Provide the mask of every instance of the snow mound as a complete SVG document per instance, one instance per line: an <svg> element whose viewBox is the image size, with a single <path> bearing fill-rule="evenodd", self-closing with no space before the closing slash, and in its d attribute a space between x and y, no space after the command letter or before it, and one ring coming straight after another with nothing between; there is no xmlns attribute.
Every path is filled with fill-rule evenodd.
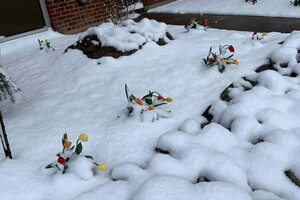
<svg viewBox="0 0 300 200"><path fill-rule="evenodd" d="M93 27L89 28L86 32L81 33L79 36L79 43L87 36L96 35L101 44L99 44L103 47L113 47L119 51L123 52L127 51L136 50L140 48L144 44L151 41L158 42L160 39L167 43L170 41L166 36L167 30L167 25L164 23L160 23L154 20L150 20L145 18L139 22L135 22L132 20L127 20L123 22L121 26L110 23L105 23L97 27Z"/></svg>
<svg viewBox="0 0 300 200"><path fill-rule="evenodd" d="M284 42L281 46L281 47L276 50L272 53L271 53L269 57L271 61L273 64L273 66L280 74L285 75L296 76L300 74L299 72L300 62L300 33L299 31L295 31L290 34L290 35Z"/></svg>

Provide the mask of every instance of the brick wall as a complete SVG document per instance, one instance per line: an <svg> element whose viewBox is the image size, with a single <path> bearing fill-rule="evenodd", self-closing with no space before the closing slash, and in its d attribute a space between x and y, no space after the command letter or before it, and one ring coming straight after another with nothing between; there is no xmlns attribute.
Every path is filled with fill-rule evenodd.
<svg viewBox="0 0 300 200"><path fill-rule="evenodd" d="M94 25L99 24L109 17L105 11L107 7L109 0L89 0L88 3L82 6L79 5L76 0L45 0L50 19L51 25L54 29L54 30L58 31L62 33L69 33L76 32L76 30L84 29L90 26Z"/></svg>
<svg viewBox="0 0 300 200"><path fill-rule="evenodd" d="M87 4L82 6L78 4L76 0L45 0L50 20L52 28L57 31L63 33L74 33L82 31L86 29L91 26L95 26L98 25L104 21L109 18L106 10L110 4L111 0L88 0ZM169 0L142 0L144 6L148 6L167 1Z"/></svg>

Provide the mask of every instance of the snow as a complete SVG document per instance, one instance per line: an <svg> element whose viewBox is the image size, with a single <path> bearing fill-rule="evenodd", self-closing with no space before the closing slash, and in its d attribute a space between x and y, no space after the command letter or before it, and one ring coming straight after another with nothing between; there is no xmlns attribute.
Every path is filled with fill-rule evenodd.
<svg viewBox="0 0 300 200"><path fill-rule="evenodd" d="M86 32L79 34L79 39L80 43L86 36L91 35L96 35L100 41L102 46L113 47L122 52L139 49L143 45L147 42L153 41L156 42L160 39L162 39L167 42L171 41L166 37L166 31L167 25L163 23L159 23L154 20L144 19L137 23L132 20L123 21L122 26L117 26L112 23L107 23L103 24L98 27L93 27L89 28Z"/></svg>
<svg viewBox="0 0 300 200"><path fill-rule="evenodd" d="M45 32L0 44L2 51L1 64L22 91L16 94L16 105L0 102L14 159L5 159L1 151L0 170L0 190L2 199L42 199L89 200L100 198L106 200L134 200L203 199L214 200L218 199L231 200L299 200L300 194L299 187L292 183L283 173L287 170L292 170L295 175L300 177L299 151L300 147L300 108L300 77L285 76L290 73L299 71L298 54L300 32L294 32L290 34L270 33L263 39L259 41L251 39L253 33L211 29L186 31L183 26L168 26L148 19L138 23L127 21L121 27L107 23L77 35L61 35L50 30ZM147 120L141 121L139 115L127 116L127 101L124 89L125 82L137 97L141 97L150 90L172 97L173 101L170 107L173 115L169 118L161 118L153 122ZM84 155L91 155L97 163L107 165L109 170L104 172L95 171L92 161L80 156L72 162L70 170L65 175L51 169L44 169L47 164L58 158L54 155L61 149L61 137L66 131L71 141L76 141L78 134L85 133L89 135L89 141L84 144ZM70 45L88 34L97 34L102 44L111 45L121 50L138 49L134 54L116 59L109 57L93 60L88 58L77 50L63 51ZM201 59L206 57L210 47L217 49L221 45L233 45L236 50L234 56L241 62L239 66L229 65L224 73L219 73L217 67L206 67ZM256 68L269 62L269 57L280 70L255 73ZM37 39L48 39L56 50L47 52L39 50ZM154 42L167 32L171 33L175 39L160 47ZM234 87L229 92L230 102L220 100L220 93L233 82ZM207 121L201 114L211 105L210 113L214 116L213 122L201 128ZM279 66L288 61L288 67ZM254 87L248 80L257 83ZM280 51L287 53L280 57ZM284 40L283 45L278 44Z"/></svg>
<svg viewBox="0 0 300 200"><path fill-rule="evenodd" d="M299 6L293 6L289 0L258 0L254 6L251 1L245 2L245 0L228 0L224 1L216 0L177 0L177 1L170 3L166 5L149 10L148 12L153 13L168 13L191 14L197 14L201 13L210 14L236 15L251 15L258 16L279 17L283 17L300 18L299 12L300 14Z"/></svg>

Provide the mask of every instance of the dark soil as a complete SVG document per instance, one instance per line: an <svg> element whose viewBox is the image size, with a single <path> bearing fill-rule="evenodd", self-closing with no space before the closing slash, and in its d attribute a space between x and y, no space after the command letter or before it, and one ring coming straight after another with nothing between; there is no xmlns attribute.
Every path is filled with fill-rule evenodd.
<svg viewBox="0 0 300 200"><path fill-rule="evenodd" d="M196 182L196 183L205 182L209 182L211 181L207 178L208 177L202 176L198 178Z"/></svg>
<svg viewBox="0 0 300 200"><path fill-rule="evenodd" d="M253 144L254 145L264 142L264 139L260 138L258 138L250 142Z"/></svg>
<svg viewBox="0 0 300 200"><path fill-rule="evenodd" d="M220 96L221 100L228 102L232 99L231 98L229 95L229 90L230 88L234 88L234 85L232 84L230 84L221 94Z"/></svg>
<svg viewBox="0 0 300 200"><path fill-rule="evenodd" d="M164 154L169 154L169 151L166 151L161 149L157 147L155 149L156 152Z"/></svg>
<svg viewBox="0 0 300 200"><path fill-rule="evenodd" d="M88 35L90 36L86 36L80 43L79 41L74 45L69 46L65 51L65 53L70 49L77 49L81 51L89 58L94 59L98 59L102 57L109 56L114 58L118 58L122 56L128 56L136 52L137 50L126 51L126 52L119 51L113 47L102 47L101 43L97 36L95 35ZM160 40L156 43L161 46L168 44L162 39L158 39ZM173 38L171 34L167 32L166 35L168 39L173 40ZM99 44L95 45L95 42Z"/></svg>
<svg viewBox="0 0 300 200"><path fill-rule="evenodd" d="M285 171L285 175L296 185L299 187L300 187L300 181L295 175L292 171L288 170L289 171Z"/></svg>
<svg viewBox="0 0 300 200"><path fill-rule="evenodd" d="M259 73L263 71L270 70L278 71L273 67L273 64L269 63L271 64L266 64L259 67L254 71L258 73Z"/></svg>
<svg viewBox="0 0 300 200"><path fill-rule="evenodd" d="M208 122L201 124L201 128L203 128L207 125L210 124L213 118L213 115L210 114L209 111L211 107L210 105L204 112L202 115L204 117L208 120Z"/></svg>
<svg viewBox="0 0 300 200"><path fill-rule="evenodd" d="M110 56L114 58L118 58L122 56L127 56L132 54L137 51L135 50L125 52L119 51L112 47L102 47L100 42L96 35L90 35L92 36L88 36L83 39L82 42L78 42L76 43L78 44L69 46L65 51L66 53L68 50L69 49L77 49L82 51L87 57L92 59L96 59L107 56ZM95 41L99 42L99 45L94 45L92 41Z"/></svg>

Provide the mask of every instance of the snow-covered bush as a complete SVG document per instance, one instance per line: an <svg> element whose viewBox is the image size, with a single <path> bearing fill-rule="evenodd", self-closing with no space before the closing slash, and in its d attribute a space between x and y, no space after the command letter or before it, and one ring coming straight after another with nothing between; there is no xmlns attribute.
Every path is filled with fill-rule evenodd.
<svg viewBox="0 0 300 200"><path fill-rule="evenodd" d="M253 40L263 40L266 35L267 37L267 33L262 33L261 35L256 32L253 32L252 37Z"/></svg>
<svg viewBox="0 0 300 200"><path fill-rule="evenodd" d="M292 0L291 3L295 6L300 6L300 0L294 0L294 3Z"/></svg>
<svg viewBox="0 0 300 200"><path fill-rule="evenodd" d="M102 171L106 171L107 170L107 166L94 162L93 157L88 155L81 156L80 153L81 154L83 149L82 142L87 142L88 140L88 135L86 134L80 134L77 140L75 145L72 146L72 142L68 140L68 138L67 133L65 133L62 138L62 142L63 150L57 154L58 158L57 160L51 163L44 168L48 169L52 168L56 168L61 171L64 175L69 167L71 172L72 171L79 175L82 179L87 179L93 175L92 167L97 166L98 170Z"/></svg>
<svg viewBox="0 0 300 200"><path fill-rule="evenodd" d="M191 20L189 24L187 25L185 25L185 30L186 28L189 32L190 29L196 29L200 27L201 26L205 27L204 28L204 30L205 30L210 27L208 26L209 22L208 19L204 18L206 19L196 18L191 18ZM200 14L201 17L205 14L201 13Z"/></svg>
<svg viewBox="0 0 300 200"><path fill-rule="evenodd" d="M1 65L0 66L0 101L7 99L8 99L13 103L15 103L14 93L20 90L11 79L8 74L4 71Z"/></svg>
<svg viewBox="0 0 300 200"><path fill-rule="evenodd" d="M253 5L258 2L256 1L258 0L246 0L246 2L250 1L254 4Z"/></svg>
<svg viewBox="0 0 300 200"><path fill-rule="evenodd" d="M212 52L212 48L211 46L207 57L207 58L203 60L206 66L212 67L216 65L218 66L218 69L221 73L225 71L227 65L232 64L239 65L239 64L238 60L233 58L235 49L234 48L232 45L227 45L221 46L220 44L219 49L219 54L215 53ZM228 50L229 52L231 54L228 54Z"/></svg>
<svg viewBox="0 0 300 200"><path fill-rule="evenodd" d="M172 102L172 98L168 97L169 98L164 98L161 94L157 92L149 91L149 93L140 99L140 98L136 97L131 93L130 92L126 84L125 85L125 90L126 96L128 103L127 109L128 111L128 116L136 115L140 114L141 116L141 120L147 119L153 121L157 120L161 117L163 118L167 118L171 116L171 112L167 105L168 105L168 103Z"/></svg>
<svg viewBox="0 0 300 200"><path fill-rule="evenodd" d="M38 39L39 46L40 50L46 49L44 50L48 52L50 50L55 51L55 50L51 45L50 47L50 43L46 38L45 41Z"/></svg>
<svg viewBox="0 0 300 200"><path fill-rule="evenodd" d="M120 24L124 21L129 19L130 17L130 15L135 9L136 4L140 1L137 0L109 0L107 4L105 4L107 7L106 11L109 15L109 18L106 20L115 24Z"/></svg>

